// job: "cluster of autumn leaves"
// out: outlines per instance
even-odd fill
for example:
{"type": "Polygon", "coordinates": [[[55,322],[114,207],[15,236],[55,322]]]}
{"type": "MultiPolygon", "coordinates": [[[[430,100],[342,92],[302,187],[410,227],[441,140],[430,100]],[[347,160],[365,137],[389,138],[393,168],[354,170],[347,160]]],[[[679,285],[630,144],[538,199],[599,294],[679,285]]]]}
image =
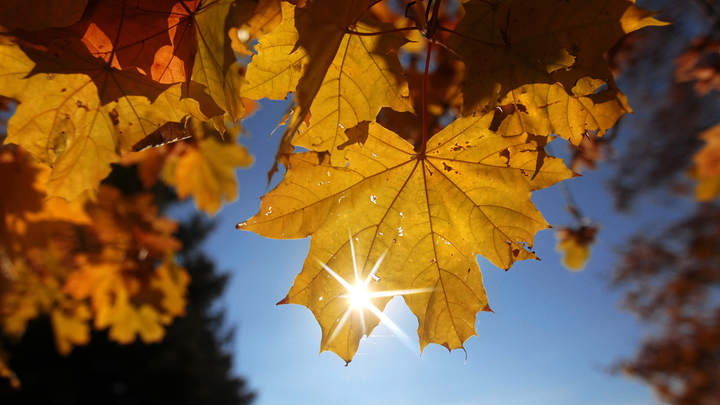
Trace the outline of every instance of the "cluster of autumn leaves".
{"type": "MultiPolygon", "coordinates": [[[[7,336],[21,337],[29,321],[43,314],[50,315],[58,351],[63,354],[69,353],[74,346],[89,343],[91,322],[97,330],[109,329],[109,337],[120,343],[132,343],[138,335],[146,342],[157,342],[164,336],[164,328],[176,317],[184,314],[186,289],[190,280],[187,272],[174,261],[174,255],[182,246],[172,235],[178,223],[158,216],[153,195],[147,192],[126,196],[117,188],[101,184],[94,199],[68,201],[58,197],[47,197],[46,185],[52,171],[21,148],[5,147],[0,153],[0,174],[3,179],[3,197],[0,203],[4,217],[0,235],[2,263],[0,318],[3,333],[7,336]]],[[[13,377],[7,367],[0,367],[4,377],[13,377]]]]}
{"type": "MultiPolygon", "coordinates": [[[[4,2],[0,7],[0,91],[3,112],[14,109],[0,152],[0,176],[3,192],[0,201],[0,323],[3,335],[20,339],[29,321],[43,314],[51,319],[58,351],[63,354],[89,341],[91,328],[109,331],[109,339],[125,344],[140,338],[147,343],[160,341],[173,318],[184,315],[189,275],[174,259],[182,245],[173,236],[178,224],[159,215],[151,189],[159,180],[174,188],[179,198],[193,197],[198,208],[212,214],[237,197],[236,168],[251,165],[252,157],[237,141],[240,129],[234,122],[245,114],[237,86],[242,79],[226,31],[217,19],[231,21],[230,2],[218,2],[206,10],[172,1],[135,3],[82,1],[4,2]],[[137,167],[138,179],[146,191],[126,194],[110,184],[99,184],[111,172],[111,163],[137,167]],[[163,148],[148,148],[167,143],[163,148]]],[[[5,363],[6,355],[0,352],[0,375],[20,384],[5,363]]],[[[249,19],[256,4],[248,2],[231,18],[249,19]]]]}
{"type": "Polygon", "coordinates": [[[136,164],[146,189],[160,179],[175,187],[180,197],[193,196],[199,208],[212,213],[237,194],[233,169],[252,162],[246,150],[235,142],[249,99],[283,99],[293,92],[295,105],[276,158],[286,168],[282,182],[262,199],[260,213],[237,226],[274,239],[312,237],[310,253],[285,302],[308,306],[324,331],[321,350],[331,350],[350,362],[362,337],[380,321],[369,308],[351,308],[345,287],[327,269],[351,283],[366,283],[378,311],[398,292],[418,318],[421,348],[433,342],[454,350],[475,333],[475,314],[489,308],[475,253],[508,270],[516,260],[537,258],[531,250],[535,232],[549,227],[530,200],[530,193],[575,175],[543,148],[556,136],[578,145],[591,133],[602,136],[629,108],[602,56],[625,33],[660,23],[630,0],[470,0],[456,10],[448,10],[446,2],[416,3],[405,18],[401,5],[373,0],[260,1],[234,0],[44,0],[37,3],[17,0],[2,3],[0,25],[7,30],[0,38],[0,95],[18,102],[2,150],[3,169],[28,179],[0,200],[5,216],[2,230],[3,288],[0,316],[5,333],[21,335],[24,323],[42,313],[51,314],[61,352],[86,341],[91,319],[97,329],[110,328],[110,337],[120,342],[161,339],[163,326],[182,313],[188,276],[172,259],[179,246],[172,236],[174,225],[158,217],[147,196],[127,196],[99,182],[110,173],[112,163],[136,164]],[[237,55],[248,54],[256,38],[255,54],[246,69],[237,63],[237,55]],[[58,233],[33,234],[47,222],[57,223],[58,233]],[[163,147],[134,151],[187,138],[163,147]],[[31,7],[43,7],[46,13],[31,12],[31,7]]]}

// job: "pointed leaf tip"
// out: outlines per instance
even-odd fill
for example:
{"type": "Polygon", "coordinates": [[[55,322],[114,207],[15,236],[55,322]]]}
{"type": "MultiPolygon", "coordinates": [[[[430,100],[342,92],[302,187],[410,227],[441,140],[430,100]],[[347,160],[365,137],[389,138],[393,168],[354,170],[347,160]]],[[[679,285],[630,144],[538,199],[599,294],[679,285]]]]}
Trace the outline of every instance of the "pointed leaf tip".
{"type": "Polygon", "coordinates": [[[239,230],[243,229],[247,224],[246,222],[240,222],[236,224],[235,228],[239,230]]]}
{"type": "Polygon", "coordinates": [[[277,303],[275,304],[277,305],[281,305],[288,304],[289,302],[289,295],[287,296],[277,303]]]}
{"type": "Polygon", "coordinates": [[[583,175],[579,173],[575,172],[572,172],[572,176],[571,176],[572,178],[579,177],[583,177],[583,175]]]}
{"type": "Polygon", "coordinates": [[[489,312],[494,313],[494,311],[490,308],[489,304],[485,304],[487,305],[480,311],[485,312],[489,312]]]}
{"type": "Polygon", "coordinates": [[[448,342],[443,342],[441,346],[445,347],[450,353],[451,351],[451,350],[449,346],[448,342]]]}

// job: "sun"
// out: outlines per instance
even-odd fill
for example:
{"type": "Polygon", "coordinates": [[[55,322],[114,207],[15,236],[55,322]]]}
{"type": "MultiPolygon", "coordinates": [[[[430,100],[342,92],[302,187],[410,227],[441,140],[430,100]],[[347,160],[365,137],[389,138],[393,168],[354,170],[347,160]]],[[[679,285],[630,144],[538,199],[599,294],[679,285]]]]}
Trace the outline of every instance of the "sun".
{"type": "Polygon", "coordinates": [[[339,296],[349,301],[348,308],[335,326],[333,331],[328,341],[331,342],[342,328],[354,311],[358,311],[360,317],[363,334],[367,335],[365,323],[365,310],[368,310],[394,331],[407,346],[410,346],[410,340],[398,326],[373,304],[372,299],[379,297],[393,297],[398,295],[402,295],[433,292],[434,288],[428,288],[405,290],[371,291],[368,287],[371,281],[375,280],[376,285],[381,279],[376,274],[385,257],[387,250],[379,257],[372,269],[365,279],[361,279],[358,269],[352,235],[350,235],[350,243],[355,280],[354,286],[320,260],[318,261],[326,271],[344,287],[347,292],[339,296]]]}
{"type": "Polygon", "coordinates": [[[366,286],[362,284],[357,284],[348,290],[348,294],[350,301],[350,307],[353,309],[358,309],[366,308],[372,305],[370,301],[371,295],[366,286]]]}

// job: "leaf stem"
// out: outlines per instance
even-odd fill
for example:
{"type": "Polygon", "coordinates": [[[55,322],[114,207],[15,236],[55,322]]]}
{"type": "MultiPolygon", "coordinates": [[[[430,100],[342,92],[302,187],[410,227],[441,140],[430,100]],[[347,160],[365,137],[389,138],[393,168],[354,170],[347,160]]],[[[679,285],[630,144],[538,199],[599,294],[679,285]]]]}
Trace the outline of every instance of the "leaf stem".
{"type": "Polygon", "coordinates": [[[566,211],[571,215],[578,225],[582,226],[587,225],[586,221],[586,217],[583,215],[571,193],[568,186],[564,182],[560,182],[559,186],[562,194],[566,202],[566,211]]]}
{"type": "MultiPolygon", "coordinates": [[[[428,39],[434,39],[435,34],[438,28],[441,27],[439,23],[439,8],[442,0],[437,0],[434,5],[432,17],[428,20],[427,27],[428,25],[428,30],[426,35],[428,39]]],[[[428,17],[430,10],[430,4],[433,1],[428,2],[428,17]]]]}
{"type": "Polygon", "coordinates": [[[427,85],[429,73],[429,69],[432,46],[433,45],[432,41],[427,41],[427,50],[424,71],[422,93],[422,120],[423,134],[422,147],[420,152],[420,156],[424,157],[427,146],[428,136],[427,109],[427,85]]]}

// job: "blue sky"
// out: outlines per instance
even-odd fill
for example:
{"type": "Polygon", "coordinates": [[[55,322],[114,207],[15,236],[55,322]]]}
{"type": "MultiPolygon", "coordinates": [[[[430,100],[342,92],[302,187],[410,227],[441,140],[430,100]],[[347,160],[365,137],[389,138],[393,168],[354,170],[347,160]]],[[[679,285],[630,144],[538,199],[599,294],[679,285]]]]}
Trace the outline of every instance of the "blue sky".
{"type": "MultiPolygon", "coordinates": [[[[263,108],[243,124],[250,136],[239,141],[248,146],[257,160],[252,168],[238,171],[240,198],[217,214],[217,228],[205,243],[207,253],[232,277],[224,297],[229,322],[237,328],[234,346],[235,368],[259,394],[256,404],[449,404],[532,404],[637,405],[655,402],[649,389],[640,383],[609,372],[616,360],[633,355],[644,333],[640,324],[618,307],[621,292],[608,287],[616,252],[633,232],[683,215],[687,204],[641,204],[631,216],[615,214],[611,197],[603,185],[612,170],[607,166],[566,182],[584,213],[603,225],[586,270],[574,274],[561,267],[553,231],[542,231],[536,237],[535,250],[542,261],[517,262],[507,273],[478,256],[493,313],[479,313],[476,326],[479,334],[465,344],[467,355],[461,350],[450,352],[438,345],[429,345],[421,356],[416,335],[417,321],[399,296],[393,299],[384,311],[410,339],[410,346],[383,323],[363,342],[350,366],[330,351],[318,355],[321,333],[309,309],[295,305],[274,305],[286,295],[302,265],[309,247],[309,240],[272,240],[234,229],[235,224],[256,214],[259,208],[259,198],[267,191],[266,174],[272,162],[282,128],[271,139],[266,138],[283,115],[287,102],[263,103],[263,108]]],[[[557,226],[572,223],[558,186],[534,193],[532,198],[549,223],[557,226]]],[[[565,153],[564,141],[558,139],[553,146],[554,154],[565,153]]]]}

